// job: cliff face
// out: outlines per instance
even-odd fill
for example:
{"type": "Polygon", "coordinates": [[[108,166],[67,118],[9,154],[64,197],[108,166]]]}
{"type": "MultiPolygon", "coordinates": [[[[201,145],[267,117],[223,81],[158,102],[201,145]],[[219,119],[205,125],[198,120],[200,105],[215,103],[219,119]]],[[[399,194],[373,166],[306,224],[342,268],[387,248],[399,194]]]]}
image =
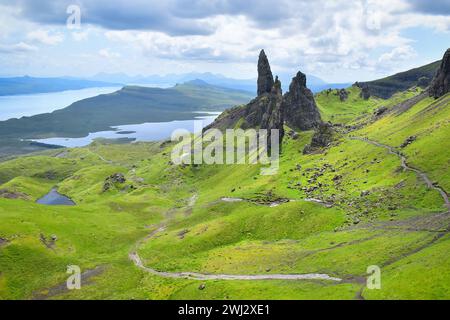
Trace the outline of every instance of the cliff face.
{"type": "Polygon", "coordinates": [[[322,123],[319,111],[316,105],[313,94],[306,86],[306,76],[299,71],[296,76],[293,78],[289,88],[289,92],[284,95],[282,108],[284,109],[284,113],[287,115],[286,120],[287,125],[294,129],[305,130],[310,130],[316,127],[321,123],[322,123]]]}
{"type": "Polygon", "coordinates": [[[268,145],[270,149],[271,143],[271,129],[279,129],[279,145],[281,149],[281,143],[284,136],[284,110],[282,105],[283,101],[282,91],[281,87],[281,83],[277,77],[271,90],[271,92],[268,97],[269,97],[268,106],[263,116],[261,124],[261,129],[268,129],[268,145]]]}
{"type": "Polygon", "coordinates": [[[295,129],[304,130],[310,130],[316,128],[322,123],[318,109],[314,100],[313,94],[306,86],[306,76],[299,71],[293,79],[288,92],[283,96],[280,82],[277,77],[274,81],[268,59],[263,51],[260,52],[258,63],[258,96],[246,105],[236,107],[228,110],[223,113],[209,126],[204,129],[216,128],[222,130],[239,128],[244,129],[254,128],[271,130],[272,129],[278,129],[280,133],[280,143],[284,135],[284,123],[295,129]]]}
{"type": "Polygon", "coordinates": [[[429,95],[435,98],[438,98],[444,95],[450,91],[450,49],[447,49],[444,55],[443,59],[439,68],[437,71],[435,76],[430,85],[429,90],[429,95]]]}

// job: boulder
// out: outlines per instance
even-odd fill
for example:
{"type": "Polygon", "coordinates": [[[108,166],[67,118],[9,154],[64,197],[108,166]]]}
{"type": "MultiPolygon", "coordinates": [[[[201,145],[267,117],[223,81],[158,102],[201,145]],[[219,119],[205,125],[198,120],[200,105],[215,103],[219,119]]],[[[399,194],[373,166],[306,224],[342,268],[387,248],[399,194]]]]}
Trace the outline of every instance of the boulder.
{"type": "Polygon", "coordinates": [[[323,123],[318,126],[318,127],[315,133],[314,134],[310,144],[305,146],[304,151],[303,149],[303,154],[310,154],[321,150],[322,149],[330,146],[333,139],[334,132],[332,126],[328,123],[323,123]]]}
{"type": "Polygon", "coordinates": [[[379,107],[374,113],[374,115],[378,117],[379,116],[383,115],[388,109],[387,107],[383,106],[379,107]]]}
{"type": "Polygon", "coordinates": [[[116,173],[106,178],[103,187],[103,192],[105,192],[111,189],[111,187],[115,186],[115,184],[122,184],[126,182],[126,178],[125,177],[122,173],[116,173]]]}
{"type": "Polygon", "coordinates": [[[403,148],[407,147],[409,145],[414,142],[417,138],[416,136],[411,136],[409,137],[402,143],[400,147],[403,148]]]}
{"type": "Polygon", "coordinates": [[[348,98],[349,93],[344,89],[339,89],[337,93],[339,97],[341,102],[343,102],[347,100],[348,98]]]}

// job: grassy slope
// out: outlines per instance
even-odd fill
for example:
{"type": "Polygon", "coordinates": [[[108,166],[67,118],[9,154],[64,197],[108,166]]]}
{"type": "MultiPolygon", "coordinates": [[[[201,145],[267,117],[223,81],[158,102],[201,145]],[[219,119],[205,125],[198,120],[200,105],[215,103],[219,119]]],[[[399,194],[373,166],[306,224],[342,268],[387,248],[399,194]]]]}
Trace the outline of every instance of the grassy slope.
{"type": "MultiPolygon", "coordinates": [[[[331,148],[323,154],[303,155],[301,151],[311,138],[312,132],[305,132],[297,140],[285,139],[279,175],[259,176],[259,167],[246,165],[224,166],[177,167],[169,164],[171,146],[157,144],[107,145],[96,143],[87,148],[48,151],[46,155],[27,157],[0,163],[0,188],[27,194],[31,201],[0,199],[0,237],[9,241],[0,248],[0,298],[31,298],[65,281],[67,264],[78,264],[85,270],[104,265],[104,270],[79,291],[62,292],[50,298],[181,299],[185,298],[256,299],[281,298],[296,299],[355,299],[364,284],[354,279],[366,276],[366,267],[373,264],[382,266],[382,291],[362,290],[365,298],[450,298],[450,281],[446,272],[449,244],[448,235],[436,240],[431,230],[441,230],[449,223],[447,217],[435,213],[443,211],[443,200],[435,190],[428,190],[414,173],[399,170],[400,160],[385,150],[361,141],[350,140],[347,134],[341,134],[331,148]],[[145,264],[159,270],[244,274],[271,273],[325,273],[349,280],[339,284],[320,281],[207,281],[205,290],[198,290],[199,281],[161,278],[141,272],[129,261],[127,255],[137,242],[163,223],[167,229],[140,246],[138,250],[145,264]],[[45,207],[32,202],[55,185],[78,204],[74,207],[45,207]],[[295,200],[274,208],[245,201],[233,203],[220,202],[221,197],[239,197],[253,200],[268,199],[279,196],[295,200]],[[104,179],[114,172],[124,172],[128,182],[102,193],[104,179]],[[50,250],[39,240],[40,234],[59,236],[55,248],[50,250]],[[305,200],[308,196],[335,203],[331,209],[305,200]],[[308,195],[302,187],[319,186],[323,186],[308,195]]],[[[397,146],[409,135],[416,134],[419,139],[404,150],[414,165],[428,172],[443,186],[448,186],[448,148],[437,151],[435,145],[447,143],[439,137],[448,136],[448,96],[437,102],[427,99],[399,115],[390,114],[372,123],[372,111],[382,104],[392,108],[398,101],[411,96],[412,92],[398,94],[388,101],[376,100],[362,101],[355,90],[347,103],[319,96],[318,103],[324,115],[338,114],[333,121],[350,124],[369,122],[369,126],[352,133],[397,146]],[[441,108],[431,108],[442,101],[441,108]]]]}
{"type": "Polygon", "coordinates": [[[379,141],[392,146],[398,147],[410,136],[416,136],[417,140],[401,151],[409,158],[412,165],[421,168],[429,174],[431,178],[439,182],[447,191],[450,190],[450,183],[449,156],[446,150],[450,150],[450,142],[448,138],[450,134],[450,93],[436,101],[432,98],[426,98],[415,105],[405,112],[401,113],[393,112],[387,116],[361,130],[358,134],[367,136],[368,138],[379,141]]]}
{"type": "Polygon", "coordinates": [[[316,102],[322,116],[323,120],[335,123],[341,123],[345,124],[364,114],[367,114],[374,110],[374,108],[377,104],[377,98],[371,98],[366,101],[360,98],[360,89],[355,86],[353,86],[347,89],[349,95],[346,101],[342,102],[336,94],[336,89],[329,93],[327,91],[323,91],[315,95],[316,102]]]}
{"type": "Polygon", "coordinates": [[[437,61],[427,65],[396,74],[388,77],[373,81],[365,82],[369,87],[371,94],[386,99],[391,97],[396,93],[405,91],[410,88],[419,85],[419,79],[423,78],[425,81],[424,86],[429,85],[435,74],[440,65],[441,61],[437,61]]]}

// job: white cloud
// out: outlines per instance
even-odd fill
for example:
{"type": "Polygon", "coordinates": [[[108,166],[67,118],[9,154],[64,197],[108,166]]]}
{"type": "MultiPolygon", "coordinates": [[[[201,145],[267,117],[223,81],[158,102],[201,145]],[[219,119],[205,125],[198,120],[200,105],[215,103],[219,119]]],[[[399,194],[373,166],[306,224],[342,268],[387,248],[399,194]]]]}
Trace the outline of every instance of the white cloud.
{"type": "Polygon", "coordinates": [[[76,41],[83,41],[87,40],[89,36],[89,32],[88,31],[84,31],[82,32],[72,32],[72,38],[76,41]]]}
{"type": "Polygon", "coordinates": [[[3,53],[21,53],[34,52],[38,50],[38,48],[36,47],[23,42],[18,42],[20,43],[6,45],[0,44],[0,52],[3,53]]]}
{"type": "Polygon", "coordinates": [[[99,50],[98,54],[102,57],[108,59],[119,58],[121,55],[118,53],[114,52],[107,48],[106,48],[99,50]]]}
{"type": "Polygon", "coordinates": [[[46,30],[41,29],[39,30],[32,31],[27,34],[27,38],[28,40],[47,45],[55,45],[62,42],[64,38],[62,34],[61,33],[57,33],[51,34],[46,30]]]}
{"type": "Polygon", "coordinates": [[[415,51],[411,46],[406,45],[404,46],[396,47],[391,51],[380,56],[379,60],[377,60],[381,63],[395,63],[401,61],[402,61],[413,58],[417,55],[415,51]]]}
{"type": "MultiPolygon", "coordinates": [[[[329,81],[344,81],[365,80],[381,72],[385,74],[412,66],[418,61],[430,60],[430,57],[417,57],[412,46],[417,47],[412,41],[422,41],[421,37],[403,31],[413,28],[425,27],[446,35],[450,30],[450,20],[448,14],[439,11],[439,7],[432,3],[417,5],[418,1],[396,0],[329,0],[317,1],[295,0],[280,0],[278,4],[269,0],[232,1],[228,0],[209,1],[197,0],[187,4],[182,1],[118,0],[112,3],[106,0],[92,2],[76,0],[82,4],[82,30],[67,34],[76,41],[83,41],[83,51],[96,58],[79,60],[81,65],[100,71],[102,61],[108,64],[108,71],[129,72],[133,69],[137,72],[176,73],[194,70],[220,72],[230,76],[254,77],[256,72],[255,64],[259,50],[263,47],[268,54],[274,72],[294,74],[298,70],[317,75],[329,81]],[[168,21],[176,21],[178,24],[168,25],[168,21]]],[[[64,26],[54,26],[64,20],[59,14],[61,4],[43,0],[46,6],[31,0],[24,0],[14,7],[7,7],[28,26],[22,28],[18,23],[3,34],[11,34],[5,43],[23,40],[28,43],[56,44],[63,40],[64,26]],[[44,30],[51,24],[53,33],[44,30]]],[[[54,57],[58,53],[65,59],[64,47],[51,48],[54,57]]],[[[4,15],[0,4],[0,20],[4,15]]],[[[75,51],[73,44],[69,50],[75,51]]],[[[0,44],[2,34],[0,29],[0,44]]]]}

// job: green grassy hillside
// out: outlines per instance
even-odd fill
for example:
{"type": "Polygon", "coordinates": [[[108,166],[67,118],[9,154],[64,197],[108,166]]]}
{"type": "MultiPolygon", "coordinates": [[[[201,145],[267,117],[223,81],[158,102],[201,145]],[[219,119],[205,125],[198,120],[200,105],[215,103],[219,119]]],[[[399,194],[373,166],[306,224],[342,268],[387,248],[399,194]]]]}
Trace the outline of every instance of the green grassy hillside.
{"type": "Polygon", "coordinates": [[[396,74],[385,78],[363,83],[368,85],[370,93],[375,96],[387,99],[388,98],[392,97],[393,94],[404,91],[415,86],[420,86],[424,88],[428,86],[433,78],[441,62],[440,60],[427,65],[396,74]]]}
{"type": "Polygon", "coordinates": [[[408,103],[409,99],[421,94],[416,89],[396,94],[389,100],[373,98],[365,101],[360,98],[358,88],[351,87],[348,101],[341,102],[337,96],[319,93],[317,102],[324,118],[348,126],[339,128],[332,146],[321,153],[305,155],[301,152],[311,139],[313,132],[300,132],[297,140],[288,135],[284,138],[279,174],[271,176],[260,176],[260,165],[221,165],[175,166],[170,161],[171,143],[142,143],[119,145],[97,142],[85,148],[53,150],[0,163],[0,299],[450,299],[449,255],[450,245],[450,215],[439,189],[450,190],[449,161],[450,95],[437,100],[421,97],[408,103]],[[196,272],[201,274],[234,276],[323,274],[342,280],[201,280],[166,277],[158,273],[196,272]],[[55,186],[77,204],[71,207],[37,205],[35,201],[55,186]],[[86,280],[81,290],[69,291],[64,289],[67,265],[80,265],[86,280]],[[367,266],[381,267],[382,290],[369,290],[365,284],[367,266]],[[115,183],[105,192],[105,180],[114,173],[123,173],[127,181],[115,183]],[[402,155],[417,172],[402,168],[402,155]],[[142,269],[128,256],[135,253],[141,258],[142,269]],[[433,180],[435,187],[426,186],[421,173],[433,180]],[[404,148],[399,147],[411,135],[416,139],[404,148]],[[373,115],[382,106],[387,108],[380,116],[373,115]],[[57,241],[50,241],[53,234],[57,241]]]}

